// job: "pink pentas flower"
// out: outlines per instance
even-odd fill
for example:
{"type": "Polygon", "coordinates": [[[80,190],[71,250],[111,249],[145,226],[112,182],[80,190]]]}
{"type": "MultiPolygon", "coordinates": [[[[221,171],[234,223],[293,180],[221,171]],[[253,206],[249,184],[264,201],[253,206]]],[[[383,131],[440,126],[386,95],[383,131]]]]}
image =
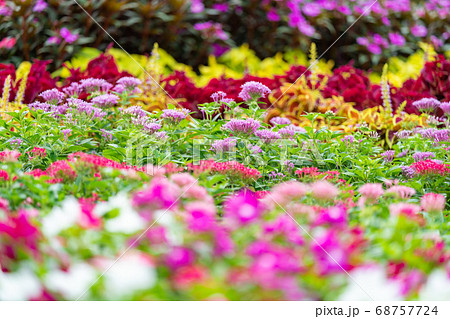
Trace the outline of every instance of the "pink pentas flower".
{"type": "Polygon", "coordinates": [[[311,190],[312,194],[316,199],[325,200],[331,200],[335,198],[336,198],[339,193],[339,189],[334,185],[326,181],[320,181],[313,183],[311,186],[311,190]]]}
{"type": "Polygon", "coordinates": [[[5,234],[15,242],[15,244],[22,244],[34,251],[38,250],[37,249],[37,243],[40,233],[38,229],[30,220],[29,216],[25,210],[19,210],[18,215],[8,215],[6,221],[0,221],[0,235],[5,234]]]}
{"type": "Polygon", "coordinates": [[[377,199],[383,195],[384,191],[381,183],[368,183],[366,184],[359,188],[359,193],[363,196],[368,199],[377,199]]]}
{"type": "Polygon", "coordinates": [[[351,250],[342,243],[340,242],[338,234],[335,230],[331,229],[315,238],[315,242],[312,244],[311,249],[317,261],[316,265],[321,275],[337,272],[347,271],[351,269],[350,259],[351,250]]]}
{"type": "Polygon", "coordinates": [[[421,202],[421,207],[427,212],[441,212],[445,209],[446,199],[444,195],[432,193],[426,193],[421,199],[420,204],[421,202]]]}
{"type": "Polygon", "coordinates": [[[261,204],[253,193],[253,192],[247,190],[243,190],[236,195],[231,196],[225,203],[224,207],[225,217],[230,219],[239,224],[246,224],[250,223],[258,218],[262,214],[263,208],[262,204],[261,204]]]}
{"type": "Polygon", "coordinates": [[[7,150],[0,152],[0,162],[17,162],[19,157],[21,156],[21,153],[15,150],[9,151],[11,150],[7,150]]]}
{"type": "Polygon", "coordinates": [[[241,134],[246,135],[250,135],[254,133],[261,126],[261,122],[258,121],[253,119],[247,119],[243,120],[237,119],[231,119],[229,122],[222,126],[222,130],[227,130],[231,131],[234,135],[239,135],[241,134]]]}

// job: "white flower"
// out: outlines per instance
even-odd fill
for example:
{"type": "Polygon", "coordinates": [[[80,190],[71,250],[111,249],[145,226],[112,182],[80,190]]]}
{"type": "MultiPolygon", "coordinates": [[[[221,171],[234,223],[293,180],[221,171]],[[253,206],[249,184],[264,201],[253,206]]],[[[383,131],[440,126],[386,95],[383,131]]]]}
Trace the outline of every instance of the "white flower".
{"type": "Polygon", "coordinates": [[[48,237],[52,237],[58,234],[62,231],[71,227],[76,224],[79,219],[81,213],[80,206],[77,200],[73,197],[69,197],[62,202],[62,207],[55,207],[48,215],[43,218],[42,223],[42,230],[44,234],[48,237]]]}
{"type": "Polygon", "coordinates": [[[340,301],[372,301],[372,299],[376,301],[394,301],[403,300],[400,291],[400,285],[397,283],[388,279],[383,268],[376,266],[368,266],[370,267],[359,268],[349,273],[352,278],[348,278],[349,284],[338,299],[340,301]]]}
{"type": "Polygon", "coordinates": [[[108,202],[104,203],[100,203],[96,206],[94,210],[94,214],[99,217],[104,215],[108,212],[114,209],[118,209],[120,213],[116,217],[106,220],[105,224],[105,228],[108,232],[119,233],[132,234],[138,231],[146,228],[146,222],[132,207],[130,201],[126,195],[121,193],[114,197],[110,198],[108,202]]]}
{"type": "Polygon", "coordinates": [[[424,288],[420,292],[419,296],[419,300],[440,301],[446,301],[450,300],[450,279],[448,274],[443,270],[439,269],[431,273],[424,288]]]}
{"type": "Polygon", "coordinates": [[[131,296],[136,291],[149,289],[153,287],[156,282],[157,277],[156,272],[150,259],[143,255],[136,253],[128,252],[114,264],[111,260],[111,268],[105,273],[104,278],[105,291],[108,297],[115,300],[122,298],[131,296]]]}
{"type": "Polygon", "coordinates": [[[25,301],[31,298],[39,296],[41,292],[41,285],[38,279],[34,273],[30,270],[23,267],[18,270],[18,271],[10,273],[3,273],[0,269],[0,300],[21,301],[25,301]]]}
{"type": "MultiPolygon", "coordinates": [[[[75,300],[81,296],[94,282],[98,277],[97,271],[90,265],[83,263],[76,264],[73,264],[66,272],[58,269],[47,274],[44,280],[46,286],[51,290],[59,293],[68,300],[75,300]]],[[[82,297],[85,297],[89,294],[86,294],[82,297]]]]}

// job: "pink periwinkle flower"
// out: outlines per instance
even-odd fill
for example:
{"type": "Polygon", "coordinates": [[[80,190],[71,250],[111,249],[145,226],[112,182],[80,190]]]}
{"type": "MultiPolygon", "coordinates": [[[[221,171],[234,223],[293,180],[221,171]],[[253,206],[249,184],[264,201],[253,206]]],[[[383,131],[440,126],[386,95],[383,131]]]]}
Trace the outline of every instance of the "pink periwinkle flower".
{"type": "Polygon", "coordinates": [[[202,0],[192,0],[191,3],[191,8],[190,8],[192,13],[200,13],[204,11],[205,9],[204,5],[202,0]]]}
{"type": "Polygon", "coordinates": [[[277,219],[271,222],[268,222],[263,225],[264,234],[274,236],[272,237],[281,236],[285,237],[288,241],[297,245],[301,245],[304,243],[304,239],[302,236],[302,231],[293,219],[286,214],[280,215],[277,219]]]}
{"type": "Polygon", "coordinates": [[[331,200],[335,198],[336,198],[339,193],[339,189],[334,185],[329,182],[325,181],[320,181],[313,183],[311,186],[312,195],[317,199],[324,200],[331,200]]]}
{"type": "Polygon", "coordinates": [[[426,193],[421,199],[421,207],[427,212],[441,212],[444,210],[446,202],[445,196],[444,196],[440,194],[430,193],[426,193]]]}
{"type": "Polygon", "coordinates": [[[269,21],[273,21],[275,22],[280,21],[280,17],[276,9],[275,8],[271,8],[267,13],[267,18],[269,21]]]}
{"type": "Polygon", "coordinates": [[[259,82],[254,81],[250,81],[248,82],[247,82],[241,86],[242,89],[239,95],[240,98],[245,101],[256,101],[264,97],[272,91],[266,86],[259,82]]]}
{"type": "Polygon", "coordinates": [[[154,178],[151,182],[149,186],[145,189],[134,194],[132,202],[133,202],[133,205],[142,208],[147,208],[151,210],[166,209],[174,209],[178,201],[177,197],[180,191],[178,187],[164,178],[154,178]]]}
{"type": "Polygon", "coordinates": [[[253,221],[259,217],[263,211],[263,207],[256,197],[252,191],[244,190],[229,198],[226,202],[224,208],[225,214],[225,218],[229,218],[235,221],[239,224],[247,224],[253,221]]]}

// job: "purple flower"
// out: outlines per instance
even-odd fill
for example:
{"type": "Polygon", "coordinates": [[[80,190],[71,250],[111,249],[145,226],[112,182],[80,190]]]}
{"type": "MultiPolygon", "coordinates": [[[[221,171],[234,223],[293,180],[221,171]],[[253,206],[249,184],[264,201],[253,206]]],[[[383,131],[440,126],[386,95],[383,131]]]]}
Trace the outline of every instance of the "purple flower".
{"type": "Polygon", "coordinates": [[[115,105],[119,102],[119,98],[117,95],[113,94],[103,94],[92,99],[91,102],[96,105],[103,108],[111,107],[115,105]]]}
{"type": "Polygon", "coordinates": [[[421,161],[423,161],[430,158],[434,158],[435,156],[435,154],[431,152],[415,152],[417,153],[413,154],[413,157],[416,162],[421,161]]]}
{"type": "Polygon", "coordinates": [[[147,113],[144,110],[143,111],[141,106],[139,106],[135,105],[137,106],[132,106],[127,108],[122,111],[125,114],[129,114],[135,117],[141,118],[144,117],[144,118],[147,117],[147,113]]]}
{"type": "Polygon", "coordinates": [[[212,21],[208,21],[208,22],[197,23],[193,26],[195,30],[201,31],[204,30],[209,29],[213,27],[213,23],[212,21]]]}
{"type": "Polygon", "coordinates": [[[62,89],[65,94],[71,97],[77,97],[81,94],[82,90],[82,88],[79,83],[75,82],[73,82],[67,87],[62,89]]]}
{"type": "Polygon", "coordinates": [[[272,91],[266,86],[259,82],[254,81],[250,81],[248,82],[247,82],[241,86],[242,89],[239,95],[240,98],[245,101],[256,101],[264,97],[272,91]]]}
{"type": "Polygon", "coordinates": [[[212,8],[215,10],[222,12],[227,12],[229,7],[227,3],[221,3],[217,4],[213,4],[212,8]]]}
{"type": "Polygon", "coordinates": [[[23,140],[19,138],[17,138],[10,140],[11,149],[12,148],[19,148],[19,147],[23,141],[23,140]]]}
{"type": "Polygon", "coordinates": [[[258,154],[263,152],[261,148],[259,146],[255,145],[250,145],[249,147],[249,151],[250,150],[252,154],[258,154]]]}
{"type": "Polygon", "coordinates": [[[403,131],[399,131],[394,134],[394,135],[398,137],[397,138],[401,139],[405,139],[409,137],[413,134],[413,132],[409,130],[401,130],[403,131]]]}
{"type": "Polygon", "coordinates": [[[63,28],[60,30],[60,34],[63,39],[68,43],[70,44],[74,42],[78,39],[78,35],[70,32],[67,28],[63,28]]]}
{"type": "Polygon", "coordinates": [[[155,137],[156,137],[156,139],[160,140],[164,140],[167,136],[167,133],[164,131],[160,131],[162,132],[156,132],[152,135],[155,137]]]}
{"type": "Polygon", "coordinates": [[[340,140],[346,144],[353,144],[354,140],[354,137],[352,135],[348,135],[346,136],[342,139],[340,140]]]}
{"type": "Polygon", "coordinates": [[[146,133],[151,134],[152,134],[161,129],[162,126],[159,124],[155,122],[148,122],[143,125],[143,129],[146,133]]]}
{"type": "Polygon", "coordinates": [[[42,110],[44,112],[50,112],[53,106],[47,103],[35,102],[30,104],[29,103],[28,107],[34,110],[42,110]]]}
{"type": "Polygon", "coordinates": [[[57,104],[63,101],[65,97],[65,94],[61,92],[57,89],[51,89],[43,92],[39,95],[41,97],[47,102],[51,104],[57,104]]]}
{"type": "Polygon", "coordinates": [[[421,112],[424,113],[430,113],[435,111],[440,105],[441,104],[437,99],[433,98],[424,98],[422,99],[414,102],[413,105],[414,106],[421,112]]]}
{"type": "Polygon", "coordinates": [[[320,14],[322,9],[320,5],[316,4],[317,3],[309,2],[311,3],[306,3],[304,4],[302,9],[303,13],[307,16],[315,17],[319,15],[320,14]]]}
{"type": "Polygon", "coordinates": [[[218,140],[213,142],[211,149],[218,153],[229,151],[233,150],[236,146],[236,139],[232,138],[227,138],[223,140],[218,140]]]}
{"type": "Polygon", "coordinates": [[[52,110],[54,117],[57,118],[61,115],[62,115],[66,114],[67,110],[68,110],[69,106],[66,102],[65,104],[62,104],[54,106],[52,110]]]}
{"type": "Polygon", "coordinates": [[[113,137],[112,133],[103,129],[101,129],[101,136],[108,141],[111,141],[113,137]]]}
{"type": "Polygon", "coordinates": [[[418,25],[416,25],[411,28],[411,32],[414,36],[419,37],[425,37],[427,35],[428,31],[426,27],[424,26],[418,25]]]}
{"type": "Polygon", "coordinates": [[[276,140],[281,139],[282,137],[279,133],[268,129],[264,129],[266,130],[260,130],[255,132],[255,135],[260,138],[263,142],[267,144],[271,143],[276,140]]]}
{"type": "Polygon", "coordinates": [[[405,45],[406,41],[404,37],[401,34],[397,33],[390,33],[389,36],[390,42],[394,45],[398,46],[402,46],[405,45]]]}
{"type": "Polygon", "coordinates": [[[126,90],[133,91],[142,84],[142,81],[134,77],[121,77],[117,82],[118,85],[122,85],[126,90]]]}
{"type": "Polygon", "coordinates": [[[345,207],[346,206],[333,206],[335,207],[331,207],[324,209],[321,210],[316,220],[315,219],[315,224],[319,225],[326,224],[336,225],[337,224],[345,225],[347,222],[347,211],[345,207]]]}
{"type": "Polygon", "coordinates": [[[62,130],[63,135],[64,133],[64,139],[67,140],[69,136],[72,131],[72,129],[64,129],[65,130],[62,130]]]}
{"type": "Polygon", "coordinates": [[[441,103],[439,107],[442,109],[442,110],[447,116],[450,115],[450,102],[443,102],[445,103],[441,103]]]}
{"type": "Polygon", "coordinates": [[[373,54],[381,54],[382,52],[382,51],[381,47],[373,43],[370,43],[367,47],[368,51],[373,54]]]}
{"type": "Polygon", "coordinates": [[[231,220],[236,222],[241,225],[249,223],[256,219],[262,214],[263,208],[256,197],[253,192],[247,190],[243,190],[236,195],[232,196],[225,202],[224,207],[225,218],[229,218],[231,220]]]}
{"type": "Polygon", "coordinates": [[[292,123],[288,118],[276,117],[275,117],[271,119],[270,122],[273,125],[288,125],[292,123]]]}
{"type": "Polygon", "coordinates": [[[281,138],[293,139],[297,134],[306,132],[306,130],[301,127],[296,126],[292,124],[278,130],[278,133],[283,137],[281,138]]]}
{"type": "Polygon", "coordinates": [[[182,120],[186,118],[189,113],[189,111],[185,109],[181,110],[169,109],[165,109],[164,111],[163,109],[163,114],[161,116],[162,119],[165,119],[171,123],[176,124],[180,123],[182,120]]]}
{"type": "Polygon", "coordinates": [[[37,0],[32,10],[34,12],[38,12],[38,13],[43,11],[47,8],[48,4],[43,0],[37,0]]]}
{"type": "Polygon", "coordinates": [[[385,163],[392,162],[395,154],[395,151],[394,150],[390,150],[385,152],[381,154],[380,154],[384,159],[385,163]]]}
{"type": "Polygon", "coordinates": [[[174,269],[180,268],[186,266],[187,266],[193,263],[195,259],[195,254],[190,250],[186,248],[182,247],[174,247],[166,256],[166,263],[169,268],[174,269]]]}
{"type": "Polygon", "coordinates": [[[214,102],[220,102],[225,98],[227,94],[225,92],[221,91],[218,91],[214,93],[211,95],[211,99],[212,98],[214,102]]]}
{"type": "Polygon", "coordinates": [[[357,39],[357,43],[360,45],[365,46],[367,47],[370,43],[369,39],[365,37],[358,37],[357,39]]]}
{"type": "Polygon", "coordinates": [[[91,93],[99,91],[104,92],[108,91],[109,90],[113,87],[113,85],[103,79],[89,78],[80,81],[80,87],[87,93],[91,93]]]}
{"type": "Polygon", "coordinates": [[[231,131],[234,135],[241,135],[239,134],[249,135],[253,134],[261,125],[261,123],[260,122],[253,119],[240,120],[236,119],[231,119],[229,122],[222,126],[222,129],[231,131]]]}
{"type": "Polygon", "coordinates": [[[403,166],[401,167],[402,173],[406,178],[410,179],[414,177],[416,173],[414,169],[408,166],[403,166]]]}

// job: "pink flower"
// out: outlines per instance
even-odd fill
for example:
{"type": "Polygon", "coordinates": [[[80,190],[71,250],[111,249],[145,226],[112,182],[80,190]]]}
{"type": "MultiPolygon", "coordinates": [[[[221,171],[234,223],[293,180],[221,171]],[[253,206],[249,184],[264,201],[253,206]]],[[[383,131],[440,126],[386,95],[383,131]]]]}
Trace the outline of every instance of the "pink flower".
{"type": "Polygon", "coordinates": [[[397,185],[390,188],[385,192],[393,194],[402,199],[407,199],[413,196],[416,192],[414,189],[406,186],[397,185]]]}
{"type": "Polygon", "coordinates": [[[275,21],[275,22],[280,20],[280,16],[278,14],[276,9],[275,8],[271,8],[267,13],[267,19],[270,21],[275,21]]]}
{"type": "Polygon", "coordinates": [[[428,31],[426,27],[424,26],[418,25],[416,25],[411,28],[411,32],[414,36],[419,37],[425,37],[427,35],[428,31]]]}
{"type": "Polygon", "coordinates": [[[215,206],[211,203],[198,202],[189,203],[185,208],[187,216],[186,218],[188,227],[191,231],[196,232],[206,232],[214,230],[216,227],[216,210],[215,206]]]}
{"type": "Polygon", "coordinates": [[[170,252],[166,255],[166,259],[165,261],[167,266],[172,269],[175,269],[191,265],[194,261],[195,260],[195,256],[194,252],[184,247],[179,246],[181,247],[176,247],[172,248],[170,252]]]}
{"type": "Polygon", "coordinates": [[[331,200],[335,198],[339,193],[339,191],[337,187],[330,183],[326,181],[318,181],[311,185],[311,189],[313,197],[317,199],[324,200],[331,200]]]}
{"type": "Polygon", "coordinates": [[[251,81],[247,82],[241,86],[242,89],[239,95],[240,98],[245,101],[256,101],[261,98],[264,98],[266,95],[271,93],[271,90],[266,86],[259,82],[254,81],[251,81]]]}
{"type": "Polygon", "coordinates": [[[427,212],[441,212],[444,210],[446,202],[445,196],[444,196],[440,194],[430,193],[426,193],[421,199],[421,207],[427,212]]]}
{"type": "Polygon", "coordinates": [[[1,152],[0,153],[0,161],[3,162],[17,162],[19,157],[21,156],[21,153],[17,151],[13,150],[14,151],[6,150],[1,152]]]}
{"type": "Polygon", "coordinates": [[[420,210],[420,206],[414,204],[406,203],[394,203],[396,204],[391,204],[389,207],[390,214],[394,216],[404,215],[410,217],[415,217],[418,213],[420,210]]]}
{"type": "Polygon", "coordinates": [[[236,221],[240,224],[247,224],[255,220],[261,215],[263,208],[261,204],[256,197],[251,191],[245,190],[233,196],[226,201],[224,210],[225,212],[225,218],[229,218],[236,221]]]}
{"type": "Polygon", "coordinates": [[[315,222],[318,225],[327,224],[325,223],[332,224],[344,224],[344,226],[347,222],[347,211],[345,207],[346,206],[335,206],[333,207],[329,207],[320,211],[318,216],[315,222]]]}
{"type": "Polygon", "coordinates": [[[398,46],[402,46],[404,45],[406,41],[404,37],[401,34],[397,33],[390,33],[389,35],[389,39],[392,44],[398,46]]]}
{"type": "Polygon", "coordinates": [[[71,33],[71,31],[66,28],[62,28],[60,31],[60,34],[63,39],[68,43],[70,44],[74,42],[78,39],[78,35],[73,33],[71,33]]]}
{"type": "Polygon", "coordinates": [[[133,205],[138,207],[147,208],[151,210],[168,209],[173,209],[177,202],[177,197],[180,191],[178,187],[164,178],[154,178],[147,189],[137,192],[133,197],[133,205]]]}
{"type": "Polygon", "coordinates": [[[3,38],[0,42],[0,49],[3,48],[9,49],[13,48],[16,42],[16,39],[11,37],[5,37],[7,38],[3,38]]]}
{"type": "Polygon", "coordinates": [[[281,205],[285,205],[297,199],[299,199],[305,196],[307,192],[307,186],[299,182],[293,181],[288,182],[284,183],[278,185],[273,188],[271,193],[268,197],[273,199],[277,203],[281,205]]]}
{"type": "Polygon", "coordinates": [[[371,199],[377,199],[384,194],[384,191],[381,183],[368,183],[359,188],[359,190],[360,194],[366,198],[371,199]]]}

